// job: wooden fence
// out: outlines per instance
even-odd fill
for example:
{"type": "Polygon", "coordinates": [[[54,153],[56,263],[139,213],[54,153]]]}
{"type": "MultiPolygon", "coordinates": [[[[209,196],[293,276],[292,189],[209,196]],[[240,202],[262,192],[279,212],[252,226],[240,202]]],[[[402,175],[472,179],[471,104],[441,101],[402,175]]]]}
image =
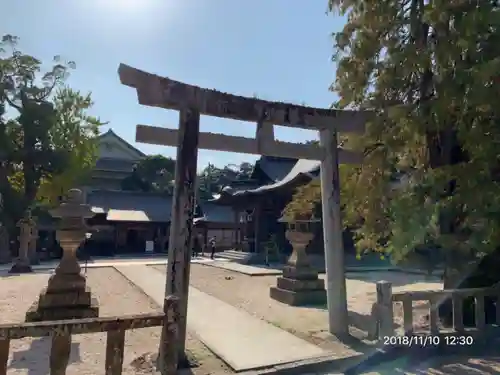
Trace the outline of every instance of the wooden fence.
{"type": "Polygon", "coordinates": [[[162,332],[159,347],[158,367],[161,375],[173,375],[177,373],[178,351],[175,345],[177,334],[177,325],[175,317],[178,313],[178,298],[169,295],[165,300],[164,312],[125,316],[81,319],[0,325],[0,375],[6,375],[8,362],[10,341],[27,337],[52,337],[52,342],[50,354],[50,375],[65,375],[69,360],[71,348],[71,336],[77,334],[81,334],[107,332],[107,336],[105,352],[105,375],[122,375],[123,366],[125,333],[127,330],[162,326],[162,332]]]}
{"type": "MultiPolygon", "coordinates": [[[[386,341],[390,337],[394,337],[399,334],[395,331],[394,310],[394,303],[402,303],[404,336],[412,337],[429,335],[429,337],[465,335],[469,337],[481,336],[485,331],[500,326],[500,287],[441,290],[403,292],[393,293],[391,282],[379,281],[376,286],[377,294],[377,300],[372,311],[372,316],[377,323],[377,334],[379,339],[386,341]],[[413,313],[413,302],[424,301],[429,302],[429,329],[425,331],[418,331],[414,330],[413,313]],[[440,328],[438,312],[440,304],[449,299],[452,301],[453,328],[440,328]],[[464,327],[464,299],[473,297],[475,301],[474,305],[475,327],[464,327]],[[491,297],[495,300],[496,316],[496,325],[487,325],[485,317],[485,297],[491,297]]],[[[395,342],[405,345],[399,338],[395,342]]],[[[416,344],[423,340],[415,340],[416,344]]],[[[440,340],[436,338],[436,343],[440,340]]]]}

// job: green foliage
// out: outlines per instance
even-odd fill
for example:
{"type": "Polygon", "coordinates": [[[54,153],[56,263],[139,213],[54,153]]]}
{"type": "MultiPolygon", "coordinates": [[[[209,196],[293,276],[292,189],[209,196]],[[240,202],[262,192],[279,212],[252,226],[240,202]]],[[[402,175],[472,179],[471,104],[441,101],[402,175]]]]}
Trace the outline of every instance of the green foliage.
{"type": "Polygon", "coordinates": [[[97,118],[86,113],[93,105],[90,94],[83,95],[79,92],[67,87],[62,87],[56,91],[52,99],[56,115],[55,123],[49,130],[53,148],[66,157],[66,168],[60,173],[54,174],[41,182],[37,199],[53,204],[57,202],[58,198],[72,188],[85,181],[90,175],[98,156],[98,138],[100,126],[104,124],[97,118]]]}
{"type": "MultiPolygon", "coordinates": [[[[155,155],[147,157],[138,163],[134,171],[122,181],[121,186],[122,190],[150,192],[164,192],[172,195],[175,176],[175,160],[159,155],[155,155]]],[[[252,172],[254,166],[250,163],[244,162],[237,166],[230,164],[222,168],[215,167],[215,165],[209,163],[198,175],[198,197],[203,200],[212,199],[214,194],[220,193],[221,189],[236,180],[248,179],[252,172]]]]}
{"type": "Polygon", "coordinates": [[[173,189],[173,183],[175,175],[175,160],[161,155],[151,155],[153,156],[148,156],[140,161],[130,176],[126,177],[122,182],[121,186],[123,190],[135,191],[172,193],[173,189]]]}
{"type": "Polygon", "coordinates": [[[432,243],[437,248],[448,250],[455,256],[490,252],[500,245],[500,196],[498,156],[500,152],[500,107],[497,102],[499,91],[498,79],[500,68],[500,12],[496,1],[469,2],[405,0],[378,1],[356,0],[330,0],[330,9],[348,18],[344,29],[335,35],[337,78],[332,88],[340,97],[337,108],[374,108],[379,114],[368,126],[365,136],[356,140],[355,148],[365,152],[365,162],[344,182],[343,190],[350,192],[344,201],[347,223],[363,221],[357,233],[358,246],[383,252],[391,250],[395,259],[404,259],[417,247],[432,243]],[[407,183],[396,183],[402,174],[408,179],[407,183]]]}
{"type": "Polygon", "coordinates": [[[151,182],[146,181],[140,177],[138,173],[134,170],[130,175],[124,178],[121,182],[121,187],[120,185],[121,190],[126,191],[150,192],[154,189],[151,182]]]}
{"type": "Polygon", "coordinates": [[[218,168],[209,163],[198,175],[198,187],[199,197],[203,200],[208,199],[212,199],[213,195],[219,193],[223,187],[230,185],[233,181],[250,179],[253,169],[253,164],[246,162],[244,162],[239,165],[229,164],[222,168],[218,168]]]}
{"type": "MultiPolygon", "coordinates": [[[[297,188],[291,200],[284,209],[282,215],[283,219],[287,221],[302,220],[308,220],[312,218],[321,218],[321,188],[319,179],[314,179],[307,184],[297,188]]],[[[352,177],[353,173],[353,169],[351,166],[341,165],[339,169],[341,181],[341,201],[345,203],[351,199],[348,196],[350,191],[346,188],[348,185],[348,179],[352,177]]],[[[359,220],[359,217],[355,211],[350,214],[359,220]]],[[[347,213],[348,209],[344,203],[343,211],[347,213]]]]}
{"type": "Polygon", "coordinates": [[[97,134],[98,120],[86,114],[92,103],[89,95],[84,96],[68,88],[61,88],[62,84],[68,76],[69,70],[74,68],[74,62],[64,62],[56,55],[51,69],[43,74],[42,69],[42,62],[34,57],[24,54],[17,49],[18,38],[7,34],[2,39],[0,46],[0,192],[3,197],[4,206],[0,214],[0,220],[11,227],[36,200],[42,191],[44,199],[51,200],[56,187],[64,187],[69,186],[78,179],[89,166],[93,164],[94,148],[91,139],[97,134]]]}
{"type": "Polygon", "coordinates": [[[309,184],[299,187],[295,192],[291,201],[287,205],[283,211],[281,218],[287,222],[292,222],[298,220],[308,220],[316,216],[316,218],[321,200],[321,190],[319,180],[312,180],[309,184]]]}
{"type": "Polygon", "coordinates": [[[281,252],[279,247],[277,238],[275,234],[272,234],[269,238],[264,244],[264,248],[266,257],[266,261],[267,263],[272,262],[280,262],[281,260],[281,252]]]}

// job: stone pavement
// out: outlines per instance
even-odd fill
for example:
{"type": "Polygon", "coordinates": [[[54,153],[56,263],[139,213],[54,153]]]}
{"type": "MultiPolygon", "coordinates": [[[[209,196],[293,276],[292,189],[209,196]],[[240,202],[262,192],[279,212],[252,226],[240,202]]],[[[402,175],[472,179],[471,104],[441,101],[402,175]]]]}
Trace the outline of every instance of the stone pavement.
{"type": "MultiPolygon", "coordinates": [[[[167,264],[167,257],[158,257],[152,256],[150,257],[106,257],[93,259],[87,262],[87,264],[83,261],[78,262],[83,269],[85,265],[89,268],[96,267],[113,267],[116,265],[160,265],[167,264]]],[[[32,265],[31,268],[35,271],[45,271],[55,269],[59,263],[59,260],[52,260],[54,261],[43,262],[38,265],[32,265]]],[[[192,259],[192,263],[206,263],[213,262],[213,260],[200,257],[192,259]]],[[[13,264],[4,264],[0,266],[0,275],[5,272],[8,272],[11,268],[13,264]]]]}
{"type": "MultiPolygon", "coordinates": [[[[242,371],[270,367],[281,364],[312,358],[327,354],[324,350],[297,337],[288,332],[266,322],[190,286],[189,291],[188,320],[188,327],[206,346],[236,371],[242,371]]],[[[161,306],[164,298],[165,274],[144,265],[120,265],[114,267],[161,306]]]]}
{"type": "MultiPolygon", "coordinates": [[[[202,262],[205,265],[223,269],[244,274],[250,276],[263,276],[282,275],[282,265],[276,264],[272,264],[268,266],[262,265],[251,265],[238,263],[233,261],[223,260],[218,260],[216,256],[216,260],[202,262]]],[[[360,266],[358,267],[346,267],[346,272],[360,272],[383,271],[405,272],[401,268],[393,267],[364,267],[360,266]]]]}
{"type": "MultiPolygon", "coordinates": [[[[205,265],[240,273],[250,276],[277,276],[282,274],[281,270],[283,265],[273,264],[268,266],[262,265],[249,265],[227,260],[218,260],[216,256],[216,260],[210,260],[208,259],[201,262],[205,265]]],[[[429,274],[425,271],[416,269],[403,268],[394,266],[382,266],[378,267],[364,266],[358,266],[354,267],[346,266],[346,272],[350,273],[369,272],[383,272],[388,271],[413,274],[429,274]]],[[[434,276],[439,276],[443,273],[440,271],[436,271],[431,274],[434,276]]]]}
{"type": "MultiPolygon", "coordinates": [[[[167,263],[166,259],[161,260],[157,259],[145,260],[147,259],[142,260],[114,259],[101,259],[99,260],[95,260],[87,263],[87,268],[100,267],[112,267],[117,264],[140,264],[159,265],[167,263]]],[[[54,269],[59,264],[59,260],[44,262],[38,265],[32,265],[31,268],[35,271],[44,271],[54,269]]],[[[11,267],[11,263],[6,265],[0,265],[0,272],[9,271],[11,267]]],[[[85,266],[85,262],[81,261],[79,263],[82,268],[86,267],[85,266]]]]}
{"type": "Polygon", "coordinates": [[[270,265],[271,266],[259,265],[248,265],[226,260],[217,260],[217,256],[216,259],[210,262],[203,262],[204,265],[220,268],[230,271],[241,273],[250,276],[267,276],[280,275],[282,274],[281,267],[277,265],[276,266],[270,265]]]}

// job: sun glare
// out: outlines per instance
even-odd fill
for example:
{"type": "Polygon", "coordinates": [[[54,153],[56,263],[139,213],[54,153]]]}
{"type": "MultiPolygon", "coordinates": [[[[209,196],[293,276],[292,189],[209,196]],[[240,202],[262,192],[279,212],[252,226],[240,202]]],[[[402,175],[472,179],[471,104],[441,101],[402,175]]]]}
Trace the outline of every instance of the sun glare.
{"type": "Polygon", "coordinates": [[[142,7],[147,6],[148,2],[150,2],[151,1],[143,0],[101,0],[99,3],[103,6],[109,8],[113,8],[117,10],[135,10],[142,7]]]}
{"type": "Polygon", "coordinates": [[[114,13],[123,14],[154,13],[158,11],[161,13],[167,11],[170,13],[178,8],[179,0],[88,0],[80,4],[87,9],[99,10],[106,13],[110,12],[114,13]]]}
{"type": "Polygon", "coordinates": [[[90,14],[97,24],[95,27],[104,32],[113,34],[114,33],[133,33],[138,32],[142,34],[152,30],[156,27],[157,23],[151,21],[160,19],[163,23],[181,9],[178,5],[178,0],[89,0],[79,3],[80,7],[90,14]]]}

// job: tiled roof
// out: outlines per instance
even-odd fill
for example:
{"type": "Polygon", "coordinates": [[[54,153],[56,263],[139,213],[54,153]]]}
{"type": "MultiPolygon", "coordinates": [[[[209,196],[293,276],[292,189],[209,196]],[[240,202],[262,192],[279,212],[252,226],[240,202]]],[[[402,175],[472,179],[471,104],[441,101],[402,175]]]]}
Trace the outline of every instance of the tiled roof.
{"type": "Polygon", "coordinates": [[[256,181],[248,181],[247,183],[243,184],[238,183],[238,184],[234,183],[234,182],[229,185],[230,186],[226,186],[221,190],[221,194],[228,193],[233,194],[234,192],[241,191],[245,191],[250,189],[254,189],[260,186],[256,181]]]}
{"type": "MultiPolygon", "coordinates": [[[[256,195],[288,186],[292,186],[296,184],[302,183],[306,180],[310,180],[315,178],[319,175],[320,163],[319,161],[315,161],[300,159],[295,164],[286,176],[281,180],[274,183],[254,188],[250,188],[245,190],[231,191],[226,191],[226,196],[230,195],[234,197],[244,197],[250,195],[256,195]]],[[[217,196],[214,201],[224,201],[224,194],[217,196]]]]}
{"type": "Polygon", "coordinates": [[[262,156],[257,163],[260,168],[270,179],[272,181],[276,182],[282,180],[292,169],[296,163],[297,159],[262,156]]]}
{"type": "Polygon", "coordinates": [[[95,170],[113,171],[128,172],[132,172],[136,162],[131,160],[118,159],[108,158],[99,158],[96,162],[95,170]]]}
{"type": "Polygon", "coordinates": [[[87,198],[87,202],[91,207],[92,211],[97,214],[107,214],[107,219],[111,221],[129,221],[152,222],[169,222],[171,218],[172,197],[170,196],[148,193],[128,192],[112,190],[96,190],[89,193],[87,198]]]}
{"type": "Polygon", "coordinates": [[[99,135],[99,138],[111,137],[114,138],[121,144],[132,151],[137,154],[141,157],[145,157],[146,155],[141,151],[132,145],[124,139],[116,134],[112,129],[108,129],[108,131],[104,133],[99,135]]]}
{"type": "Polygon", "coordinates": [[[268,191],[277,189],[293,183],[300,178],[305,177],[311,179],[315,178],[318,174],[320,166],[320,161],[315,161],[303,159],[299,159],[295,164],[286,176],[282,179],[272,184],[259,187],[255,189],[244,192],[239,192],[234,195],[248,193],[256,193],[268,191]]]}
{"type": "Polygon", "coordinates": [[[199,221],[202,221],[214,223],[234,223],[234,212],[231,207],[218,205],[213,203],[207,202],[202,202],[200,204],[203,215],[202,217],[194,219],[195,223],[199,221]]]}

